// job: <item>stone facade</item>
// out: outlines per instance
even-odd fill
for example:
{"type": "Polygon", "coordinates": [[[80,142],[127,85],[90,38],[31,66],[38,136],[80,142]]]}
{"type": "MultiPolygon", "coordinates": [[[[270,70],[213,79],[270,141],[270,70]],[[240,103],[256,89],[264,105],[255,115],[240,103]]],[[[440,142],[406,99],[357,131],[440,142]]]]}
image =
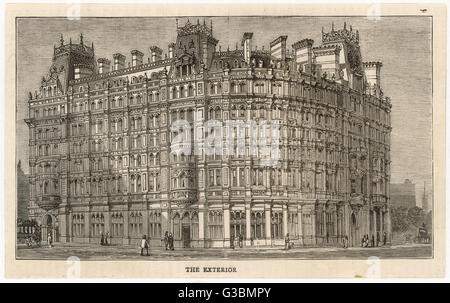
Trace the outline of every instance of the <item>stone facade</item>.
{"type": "MultiPolygon", "coordinates": [[[[94,45],[87,46],[81,35],[79,44],[65,43],[63,37],[55,50],[49,74],[43,77],[40,89],[29,96],[30,164],[31,169],[30,216],[41,223],[45,233],[52,231],[57,241],[98,243],[101,233],[109,232],[113,243],[133,244],[145,234],[150,236],[152,245],[161,245],[165,230],[173,233],[176,247],[230,247],[230,238],[242,235],[246,246],[284,245],[284,238],[289,232],[290,240],[301,246],[339,245],[347,235],[351,246],[359,245],[364,234],[381,236],[386,231],[390,237],[389,200],[390,152],[390,99],[383,96],[380,86],[380,62],[362,63],[359,45],[359,33],[346,28],[325,33],[322,28],[322,44],[314,48],[314,41],[307,39],[294,43],[289,50],[286,35],[274,39],[267,50],[252,48],[252,33],[244,33],[241,45],[234,50],[217,50],[218,40],[213,37],[212,25],[188,22],[182,27],[177,27],[177,41],[168,45],[168,56],[158,47],[151,47],[148,62],[144,62],[142,53],[133,49],[131,64],[126,65],[126,55],[114,53],[113,60],[94,58],[94,45]],[[264,166],[246,150],[244,155],[176,155],[171,152],[171,143],[176,133],[170,130],[174,120],[188,120],[192,128],[210,119],[225,120],[280,120],[279,160],[276,166],[264,166]]],[[[204,142],[205,138],[196,136],[195,143],[204,142]]]]}

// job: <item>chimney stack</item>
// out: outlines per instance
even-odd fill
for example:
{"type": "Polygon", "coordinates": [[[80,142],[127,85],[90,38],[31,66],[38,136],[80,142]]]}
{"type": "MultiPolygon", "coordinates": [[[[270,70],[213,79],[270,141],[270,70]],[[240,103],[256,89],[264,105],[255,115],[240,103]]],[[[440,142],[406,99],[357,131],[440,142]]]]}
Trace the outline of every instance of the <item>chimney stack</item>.
{"type": "Polygon", "coordinates": [[[243,46],[244,54],[244,59],[248,65],[250,62],[252,46],[251,44],[252,40],[253,33],[247,32],[245,33],[244,33],[241,44],[243,46]]]}
{"type": "Polygon", "coordinates": [[[151,58],[151,62],[155,62],[161,60],[162,58],[162,51],[159,47],[155,46],[151,46],[153,47],[150,47],[151,58]]]}
{"type": "Polygon", "coordinates": [[[312,70],[312,48],[314,41],[311,39],[304,39],[302,40],[297,42],[292,45],[292,47],[294,50],[294,56],[297,69],[297,71],[300,66],[300,71],[310,73],[312,70]]]}
{"type": "Polygon", "coordinates": [[[143,56],[144,54],[138,50],[133,50],[131,51],[132,59],[132,65],[133,67],[142,65],[143,61],[143,56]]]}
{"type": "Polygon", "coordinates": [[[123,55],[119,53],[117,53],[113,55],[114,63],[114,69],[115,71],[121,69],[123,69],[125,66],[125,61],[126,57],[123,55]]]}
{"type": "Polygon", "coordinates": [[[380,85],[380,73],[382,65],[382,63],[380,62],[364,62],[363,65],[366,78],[367,81],[370,85],[372,88],[375,84],[379,89],[380,85]]]}
{"type": "Polygon", "coordinates": [[[170,43],[168,46],[169,53],[169,57],[171,60],[174,56],[175,47],[175,43],[170,43]]]}
{"type": "Polygon", "coordinates": [[[270,43],[270,53],[272,57],[282,60],[284,62],[286,58],[286,44],[287,36],[280,36],[274,40],[270,43]]]}
{"type": "Polygon", "coordinates": [[[97,60],[98,66],[98,73],[101,74],[106,73],[110,71],[110,60],[109,60],[105,58],[100,58],[97,60]]]}

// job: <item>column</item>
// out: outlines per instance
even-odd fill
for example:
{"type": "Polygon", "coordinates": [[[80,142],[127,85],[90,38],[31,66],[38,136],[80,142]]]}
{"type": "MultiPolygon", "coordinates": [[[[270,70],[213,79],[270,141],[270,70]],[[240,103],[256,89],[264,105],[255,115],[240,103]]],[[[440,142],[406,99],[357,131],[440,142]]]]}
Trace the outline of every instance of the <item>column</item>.
{"type": "Polygon", "coordinates": [[[229,205],[225,205],[224,208],[224,247],[230,247],[230,212],[229,205]]]}
{"type": "Polygon", "coordinates": [[[142,214],[143,215],[142,220],[143,220],[142,224],[143,230],[143,234],[147,235],[148,239],[150,239],[149,229],[148,218],[149,213],[148,212],[147,206],[147,202],[143,202],[145,203],[144,208],[142,214]]]}
{"type": "Polygon", "coordinates": [[[314,205],[313,208],[311,212],[311,238],[312,236],[311,244],[317,244],[316,233],[316,217],[317,213],[314,205]]]}
{"type": "Polygon", "coordinates": [[[337,218],[337,212],[338,210],[336,205],[333,205],[333,225],[334,233],[333,238],[334,236],[334,242],[335,244],[339,243],[338,231],[337,218]]]}
{"type": "Polygon", "coordinates": [[[246,227],[246,233],[245,240],[245,244],[249,246],[251,245],[250,241],[251,235],[251,208],[250,204],[247,204],[245,208],[246,227]]]}
{"type": "Polygon", "coordinates": [[[391,243],[392,239],[391,221],[390,213],[390,209],[388,208],[386,212],[386,219],[387,239],[387,243],[391,243]]]}
{"type": "Polygon", "coordinates": [[[376,238],[377,234],[377,211],[375,207],[373,210],[374,217],[373,215],[373,229],[374,243],[375,247],[377,244],[377,236],[376,238]]]}
{"type": "MultiPolygon", "coordinates": [[[[105,235],[108,231],[109,233],[111,238],[112,233],[111,230],[111,218],[109,210],[108,210],[104,212],[105,220],[104,227],[105,235]]],[[[108,239],[109,243],[111,240],[112,239],[108,239]]],[[[109,244],[111,244],[110,242],[109,244]]]]}
{"type": "MultiPolygon", "coordinates": [[[[169,231],[169,227],[168,210],[166,209],[162,209],[161,214],[161,222],[162,234],[165,234],[166,231],[169,231]]],[[[200,216],[199,219],[200,221],[200,216]]]]}
{"type": "Polygon", "coordinates": [[[323,238],[322,242],[325,243],[326,243],[328,239],[329,242],[330,234],[329,236],[328,233],[328,227],[327,218],[326,205],[324,205],[323,210],[322,216],[323,220],[323,229],[322,234],[323,238]],[[326,236],[328,235],[328,237],[326,236]]]}
{"type": "Polygon", "coordinates": [[[123,212],[124,220],[124,231],[123,240],[123,244],[128,244],[130,243],[129,234],[129,212],[130,211],[126,210],[123,212]]]}
{"type": "MultiPolygon", "coordinates": [[[[67,216],[65,209],[64,211],[63,209],[64,213],[59,214],[59,225],[60,241],[63,242],[69,242],[69,237],[68,232],[69,230],[67,224],[67,216]]],[[[55,240],[57,239],[55,238],[54,238],[55,240]]]]}
{"type": "Polygon", "coordinates": [[[303,222],[302,213],[302,206],[300,205],[298,205],[298,232],[299,244],[302,245],[303,245],[303,231],[302,220],[303,222]]]}
{"type": "Polygon", "coordinates": [[[72,242],[73,240],[73,234],[74,236],[73,229],[73,223],[72,212],[69,212],[68,217],[68,221],[69,227],[68,225],[69,233],[67,242],[72,242]]]}
{"type": "Polygon", "coordinates": [[[84,227],[84,241],[85,243],[89,243],[90,239],[90,213],[89,211],[84,213],[85,222],[84,227]]]}
{"type": "Polygon", "coordinates": [[[287,206],[288,205],[284,204],[282,209],[283,221],[283,237],[287,237],[286,236],[288,232],[288,219],[287,206]]]}
{"type": "Polygon", "coordinates": [[[343,236],[347,236],[349,240],[349,246],[352,246],[353,240],[351,237],[350,227],[351,221],[350,223],[351,218],[350,217],[351,213],[349,205],[345,205],[343,209],[343,226],[344,224],[343,236]]]}
{"type": "Polygon", "coordinates": [[[203,209],[199,209],[199,247],[205,247],[205,210],[203,209]]]}
{"type": "Polygon", "coordinates": [[[270,206],[268,206],[265,210],[265,225],[266,243],[267,245],[271,244],[271,213],[270,206]]]}
{"type": "Polygon", "coordinates": [[[366,229],[365,233],[362,235],[367,234],[370,236],[370,208],[368,208],[367,211],[366,229]]]}

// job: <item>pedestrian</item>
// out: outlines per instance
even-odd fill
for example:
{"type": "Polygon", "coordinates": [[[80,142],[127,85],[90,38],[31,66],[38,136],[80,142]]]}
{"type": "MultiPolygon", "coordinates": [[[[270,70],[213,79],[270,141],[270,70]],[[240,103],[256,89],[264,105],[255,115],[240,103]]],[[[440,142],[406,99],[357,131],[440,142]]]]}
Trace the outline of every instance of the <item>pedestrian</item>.
{"type": "Polygon", "coordinates": [[[380,242],[380,234],[381,233],[377,232],[376,242],[376,246],[379,246],[380,242]]]}
{"type": "Polygon", "coordinates": [[[143,252],[145,248],[146,251],[146,255],[149,256],[149,243],[148,243],[146,235],[143,235],[140,246],[141,250],[141,251],[140,255],[143,256],[143,252]]]}
{"type": "Polygon", "coordinates": [[[285,239],[285,249],[288,250],[289,250],[290,246],[289,232],[288,234],[287,232],[285,239]]]}
{"type": "Polygon", "coordinates": [[[343,240],[344,246],[343,244],[344,248],[348,248],[349,242],[348,237],[349,236],[345,235],[343,240]]]}
{"type": "Polygon", "coordinates": [[[105,237],[105,245],[109,245],[108,239],[110,238],[110,233],[108,232],[110,231],[106,232],[105,237]]]}
{"type": "Polygon", "coordinates": [[[243,238],[242,234],[239,234],[239,247],[242,248],[243,246],[243,238]]]}
{"type": "Polygon", "coordinates": [[[169,234],[167,230],[164,235],[164,240],[165,250],[168,250],[169,244],[169,234]]]}
{"type": "Polygon", "coordinates": [[[101,234],[100,245],[104,246],[103,245],[105,244],[105,240],[103,232],[101,234]]]}
{"type": "Polygon", "coordinates": [[[375,247],[375,238],[373,234],[372,233],[371,243],[371,247],[375,247]]]}
{"type": "Polygon", "coordinates": [[[49,232],[48,235],[47,239],[47,243],[49,248],[52,248],[52,245],[53,241],[51,232],[49,232]]]}
{"type": "Polygon", "coordinates": [[[235,248],[234,241],[235,239],[234,234],[231,234],[230,239],[230,248],[234,249],[235,248]]]}
{"type": "Polygon", "coordinates": [[[362,242],[361,241],[361,246],[364,247],[365,243],[365,239],[366,235],[363,235],[362,242]]]}
{"type": "Polygon", "coordinates": [[[387,234],[385,231],[383,234],[383,245],[385,246],[387,242],[387,234]]]}
{"type": "Polygon", "coordinates": [[[169,233],[168,238],[169,246],[170,250],[174,250],[174,241],[172,233],[169,233]]]}

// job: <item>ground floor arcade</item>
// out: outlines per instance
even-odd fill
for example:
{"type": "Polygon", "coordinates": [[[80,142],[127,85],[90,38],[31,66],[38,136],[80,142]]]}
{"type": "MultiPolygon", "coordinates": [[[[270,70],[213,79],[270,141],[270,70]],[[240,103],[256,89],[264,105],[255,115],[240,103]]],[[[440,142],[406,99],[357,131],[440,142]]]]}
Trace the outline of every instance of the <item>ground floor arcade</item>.
{"type": "Polygon", "coordinates": [[[367,234],[370,239],[374,238],[375,242],[382,241],[385,233],[389,242],[391,226],[389,210],[386,206],[354,205],[345,202],[335,203],[315,201],[295,203],[256,203],[225,205],[193,205],[186,207],[168,206],[163,203],[144,208],[139,204],[124,205],[113,207],[63,207],[39,214],[36,218],[41,225],[44,240],[50,232],[55,241],[87,243],[100,243],[101,234],[109,234],[109,242],[116,245],[137,243],[145,235],[149,237],[151,246],[163,246],[165,231],[173,234],[175,247],[193,248],[198,247],[230,247],[232,238],[238,246],[240,238],[242,246],[273,246],[284,245],[287,233],[295,246],[341,246],[344,238],[348,237],[349,246],[361,246],[362,237],[367,234]]]}

